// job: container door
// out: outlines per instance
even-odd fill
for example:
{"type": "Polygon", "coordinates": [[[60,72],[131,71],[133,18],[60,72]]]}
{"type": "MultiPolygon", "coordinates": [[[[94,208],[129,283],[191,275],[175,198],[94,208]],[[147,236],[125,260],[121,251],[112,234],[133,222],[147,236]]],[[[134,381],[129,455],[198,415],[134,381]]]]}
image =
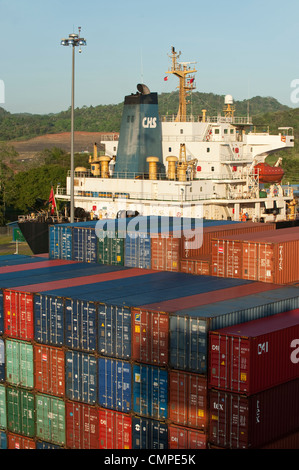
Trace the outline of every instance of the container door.
{"type": "Polygon", "coordinates": [[[215,387],[216,388],[226,390],[229,386],[229,360],[230,362],[229,353],[229,337],[226,335],[217,334],[212,332],[209,335],[209,349],[210,353],[209,360],[209,384],[211,388],[215,387]]]}
{"type": "Polygon", "coordinates": [[[250,343],[247,338],[233,337],[233,335],[230,339],[231,350],[230,353],[230,370],[231,372],[229,388],[232,391],[243,393],[249,393],[249,386],[250,350],[250,343]]]}

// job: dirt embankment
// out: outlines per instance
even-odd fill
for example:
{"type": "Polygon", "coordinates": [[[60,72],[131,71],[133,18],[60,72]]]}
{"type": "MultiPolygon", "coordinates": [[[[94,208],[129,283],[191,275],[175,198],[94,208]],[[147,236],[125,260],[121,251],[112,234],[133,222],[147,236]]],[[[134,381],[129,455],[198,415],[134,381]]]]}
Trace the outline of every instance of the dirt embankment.
{"type": "MultiPolygon", "coordinates": [[[[65,133],[53,134],[48,134],[30,139],[25,141],[12,141],[8,143],[13,146],[18,153],[20,159],[34,158],[37,154],[47,148],[48,149],[58,147],[68,152],[71,152],[71,132],[63,132],[65,133]]],[[[100,146],[100,142],[103,135],[108,135],[113,133],[89,132],[82,132],[76,131],[74,134],[74,152],[85,152],[92,153],[95,141],[99,147],[100,146]]]]}

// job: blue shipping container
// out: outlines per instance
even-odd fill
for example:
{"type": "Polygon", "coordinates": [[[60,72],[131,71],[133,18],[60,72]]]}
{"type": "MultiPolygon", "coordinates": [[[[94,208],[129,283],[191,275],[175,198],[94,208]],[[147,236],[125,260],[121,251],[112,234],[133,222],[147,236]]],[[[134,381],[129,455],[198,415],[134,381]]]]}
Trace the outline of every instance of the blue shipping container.
{"type": "Polygon", "coordinates": [[[98,403],[103,407],[118,411],[125,412],[131,411],[131,381],[132,377],[131,368],[131,364],[128,362],[110,358],[99,358],[98,363],[98,403]]]}
{"type": "Polygon", "coordinates": [[[151,269],[151,239],[147,234],[141,233],[137,235],[135,234],[127,233],[125,244],[125,258],[124,265],[130,267],[135,267],[145,269],[151,269]]]}
{"type": "Polygon", "coordinates": [[[66,346],[72,349],[79,349],[87,351],[96,351],[96,338],[97,334],[96,321],[96,306],[94,302],[82,301],[74,299],[65,299],[65,342],[66,346]]]}
{"type": "Polygon", "coordinates": [[[299,308],[299,289],[295,287],[285,287],[230,300],[222,301],[198,307],[182,310],[170,315],[169,325],[170,335],[170,366],[177,369],[203,374],[207,374],[208,366],[208,331],[222,328],[256,319],[299,308]]]}
{"type": "Polygon", "coordinates": [[[34,332],[35,340],[40,343],[58,346],[64,345],[64,303],[62,298],[54,296],[49,296],[46,294],[34,294],[34,332]]]}
{"type": "Polygon", "coordinates": [[[73,256],[72,248],[73,228],[73,224],[57,224],[49,227],[49,259],[59,259],[72,260],[73,256]]]}
{"type": "Polygon", "coordinates": [[[0,449],[7,449],[7,439],[6,432],[2,431],[0,431],[0,449]]]}
{"type": "Polygon", "coordinates": [[[162,420],[167,419],[168,413],[168,375],[167,371],[159,367],[142,364],[135,364],[133,367],[133,411],[139,415],[162,420]]]}
{"type": "Polygon", "coordinates": [[[82,262],[93,263],[97,263],[97,237],[95,231],[95,227],[73,227],[73,260],[82,262]]]}
{"type": "Polygon", "coordinates": [[[150,449],[157,450],[168,449],[168,427],[165,423],[147,418],[133,417],[132,420],[132,449],[150,449]]]}
{"type": "Polygon", "coordinates": [[[97,399],[97,361],[95,357],[90,354],[77,351],[73,351],[67,350],[65,356],[66,397],[71,400],[78,401],[89,404],[95,404],[97,399]]]}
{"type": "Polygon", "coordinates": [[[124,359],[129,359],[131,356],[131,310],[127,307],[107,305],[105,304],[98,304],[98,351],[101,355],[124,359]]]}

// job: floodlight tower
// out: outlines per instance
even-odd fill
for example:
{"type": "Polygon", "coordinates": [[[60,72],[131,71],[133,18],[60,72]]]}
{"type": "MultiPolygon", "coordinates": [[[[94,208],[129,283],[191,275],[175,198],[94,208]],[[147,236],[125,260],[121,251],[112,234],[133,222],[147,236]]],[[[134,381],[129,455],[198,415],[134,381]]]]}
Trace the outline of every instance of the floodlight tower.
{"type": "Polygon", "coordinates": [[[78,29],[78,34],[73,33],[68,35],[70,36],[61,40],[61,45],[66,46],[72,46],[72,75],[71,98],[71,159],[70,182],[71,180],[70,189],[70,222],[74,223],[74,98],[75,68],[75,47],[80,46],[79,50],[80,54],[82,52],[81,47],[86,45],[86,40],[80,36],[81,28],[80,26],[78,29]]]}

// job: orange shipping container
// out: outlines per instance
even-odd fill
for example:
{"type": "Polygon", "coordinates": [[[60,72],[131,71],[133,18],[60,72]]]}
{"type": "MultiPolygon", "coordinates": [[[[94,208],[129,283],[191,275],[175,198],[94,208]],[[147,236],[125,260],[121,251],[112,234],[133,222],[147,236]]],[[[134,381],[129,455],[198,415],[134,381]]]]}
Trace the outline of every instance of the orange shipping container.
{"type": "Polygon", "coordinates": [[[232,236],[222,239],[214,239],[212,243],[212,265],[211,274],[220,277],[234,277],[271,283],[284,284],[295,282],[299,280],[299,265],[294,260],[299,259],[299,227],[292,227],[294,228],[281,229],[274,232],[254,234],[244,234],[238,237],[232,236]]]}
{"type": "Polygon", "coordinates": [[[255,233],[263,231],[275,231],[276,227],[275,224],[268,223],[244,222],[236,224],[222,225],[204,227],[202,233],[200,232],[196,238],[188,240],[188,237],[182,236],[181,241],[181,254],[183,259],[197,259],[207,255],[211,255],[211,244],[213,238],[225,238],[232,235],[236,235],[237,236],[244,233],[255,233]],[[191,246],[195,244],[195,249],[191,246]],[[195,241],[197,237],[198,242],[195,241]],[[202,239],[202,245],[201,242],[201,237],[202,239]]]}
{"type": "Polygon", "coordinates": [[[181,240],[178,233],[176,237],[173,234],[169,234],[167,238],[162,235],[160,235],[151,239],[151,267],[153,270],[164,271],[173,271],[178,272],[180,269],[180,263],[181,255],[180,251],[181,245],[181,240]]]}

